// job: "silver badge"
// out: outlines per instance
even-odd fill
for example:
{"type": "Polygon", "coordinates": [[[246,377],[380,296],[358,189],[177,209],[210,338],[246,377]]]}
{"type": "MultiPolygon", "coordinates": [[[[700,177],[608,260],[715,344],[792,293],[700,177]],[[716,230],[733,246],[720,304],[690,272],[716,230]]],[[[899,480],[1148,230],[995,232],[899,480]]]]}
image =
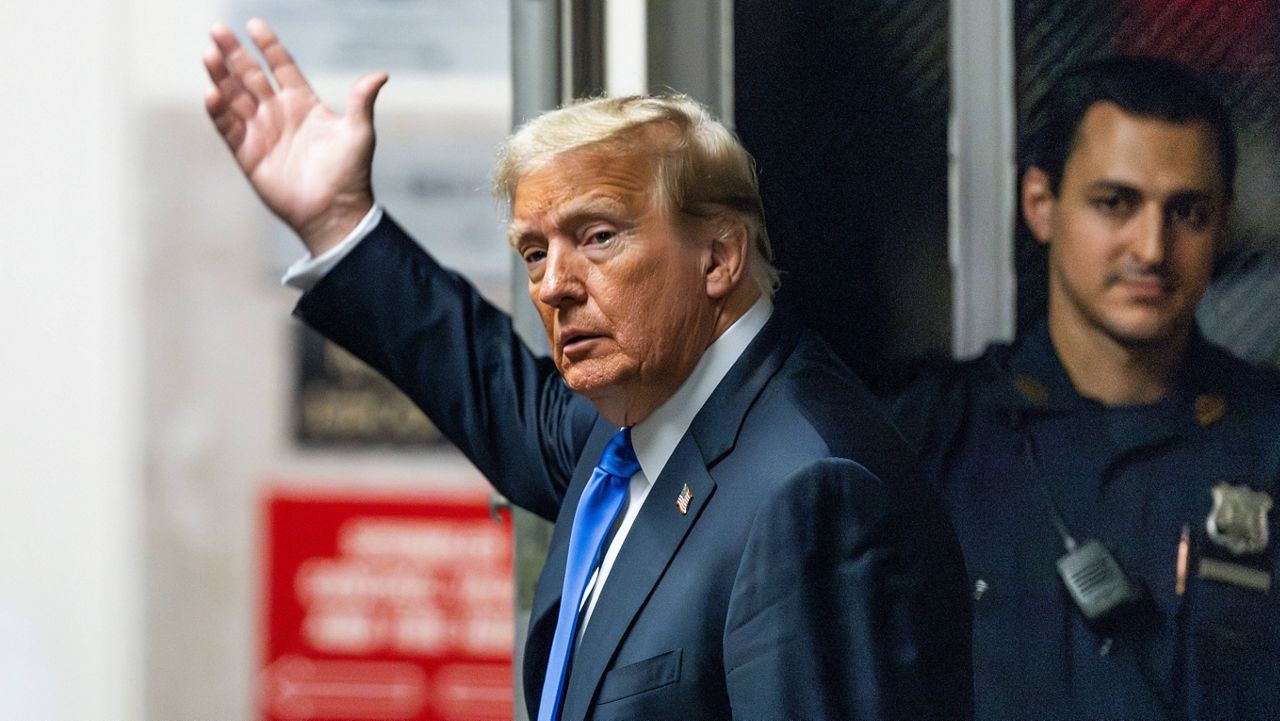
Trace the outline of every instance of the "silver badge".
{"type": "Polygon", "coordinates": [[[1206,521],[1206,529],[1210,539],[1235,555],[1253,554],[1266,550],[1268,543],[1268,532],[1267,515],[1273,504],[1271,497],[1266,492],[1256,491],[1244,486],[1238,486],[1222,483],[1212,488],[1213,507],[1206,521]]]}

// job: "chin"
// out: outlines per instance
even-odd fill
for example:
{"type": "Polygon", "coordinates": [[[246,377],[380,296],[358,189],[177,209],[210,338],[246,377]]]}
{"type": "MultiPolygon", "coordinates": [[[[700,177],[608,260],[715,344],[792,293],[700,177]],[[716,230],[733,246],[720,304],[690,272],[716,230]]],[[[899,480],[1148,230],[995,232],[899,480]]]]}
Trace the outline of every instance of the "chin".
{"type": "Polygon", "coordinates": [[[1127,345],[1142,347],[1162,345],[1179,338],[1190,326],[1190,320],[1172,320],[1165,318],[1148,320],[1141,322],[1117,323],[1111,325],[1110,332],[1113,337],[1127,345]]]}
{"type": "Polygon", "coordinates": [[[614,370],[601,363],[591,360],[583,360],[560,368],[561,375],[570,389],[582,395],[589,397],[607,393],[609,389],[619,387],[619,374],[614,370]]]}

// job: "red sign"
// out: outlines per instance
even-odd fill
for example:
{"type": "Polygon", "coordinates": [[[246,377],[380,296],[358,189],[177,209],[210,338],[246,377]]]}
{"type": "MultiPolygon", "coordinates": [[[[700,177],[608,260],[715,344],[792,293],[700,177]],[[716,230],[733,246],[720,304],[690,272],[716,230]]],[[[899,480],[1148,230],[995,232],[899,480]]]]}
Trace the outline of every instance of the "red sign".
{"type": "Polygon", "coordinates": [[[513,594],[511,525],[494,523],[484,497],[468,502],[422,498],[277,492],[267,498],[265,540],[265,659],[259,682],[260,716],[271,721],[302,719],[391,719],[436,721],[506,719],[512,718],[513,594]]]}

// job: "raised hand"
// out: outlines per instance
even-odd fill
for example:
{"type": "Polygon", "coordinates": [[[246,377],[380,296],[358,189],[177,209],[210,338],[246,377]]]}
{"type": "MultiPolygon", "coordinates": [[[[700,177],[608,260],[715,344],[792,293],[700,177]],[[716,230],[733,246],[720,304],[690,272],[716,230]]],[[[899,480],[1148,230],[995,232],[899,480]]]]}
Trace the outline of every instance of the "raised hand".
{"type": "Polygon", "coordinates": [[[297,233],[313,255],[319,255],[347,235],[372,206],[371,169],[374,146],[373,104],[388,75],[382,72],[364,76],[352,87],[345,113],[340,115],[322,104],[270,27],[256,18],[248,23],[247,32],[266,60],[268,68],[261,67],[224,24],[210,30],[215,45],[203,55],[204,64],[214,85],[205,95],[206,110],[256,192],[269,208],[297,233]],[[273,74],[277,87],[273,88],[266,72],[273,74]]]}

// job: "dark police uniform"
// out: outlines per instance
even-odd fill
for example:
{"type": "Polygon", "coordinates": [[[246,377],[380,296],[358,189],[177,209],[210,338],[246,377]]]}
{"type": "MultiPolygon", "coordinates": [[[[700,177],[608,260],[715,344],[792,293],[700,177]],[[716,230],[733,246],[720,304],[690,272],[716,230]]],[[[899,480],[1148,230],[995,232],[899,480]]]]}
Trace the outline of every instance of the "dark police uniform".
{"type": "Polygon", "coordinates": [[[995,346],[979,359],[924,376],[893,404],[897,421],[922,454],[926,476],[940,488],[954,520],[973,588],[976,717],[982,718],[1280,718],[1280,561],[1277,512],[1270,508],[1280,476],[1280,376],[1240,361],[1194,334],[1176,386],[1164,401],[1151,405],[1108,407],[1078,395],[1054,352],[1044,322],[1013,346],[995,346]],[[1067,591],[1055,565],[1064,552],[1064,532],[1080,544],[1093,538],[1107,547],[1141,596],[1098,621],[1087,622],[1067,591]]]}

